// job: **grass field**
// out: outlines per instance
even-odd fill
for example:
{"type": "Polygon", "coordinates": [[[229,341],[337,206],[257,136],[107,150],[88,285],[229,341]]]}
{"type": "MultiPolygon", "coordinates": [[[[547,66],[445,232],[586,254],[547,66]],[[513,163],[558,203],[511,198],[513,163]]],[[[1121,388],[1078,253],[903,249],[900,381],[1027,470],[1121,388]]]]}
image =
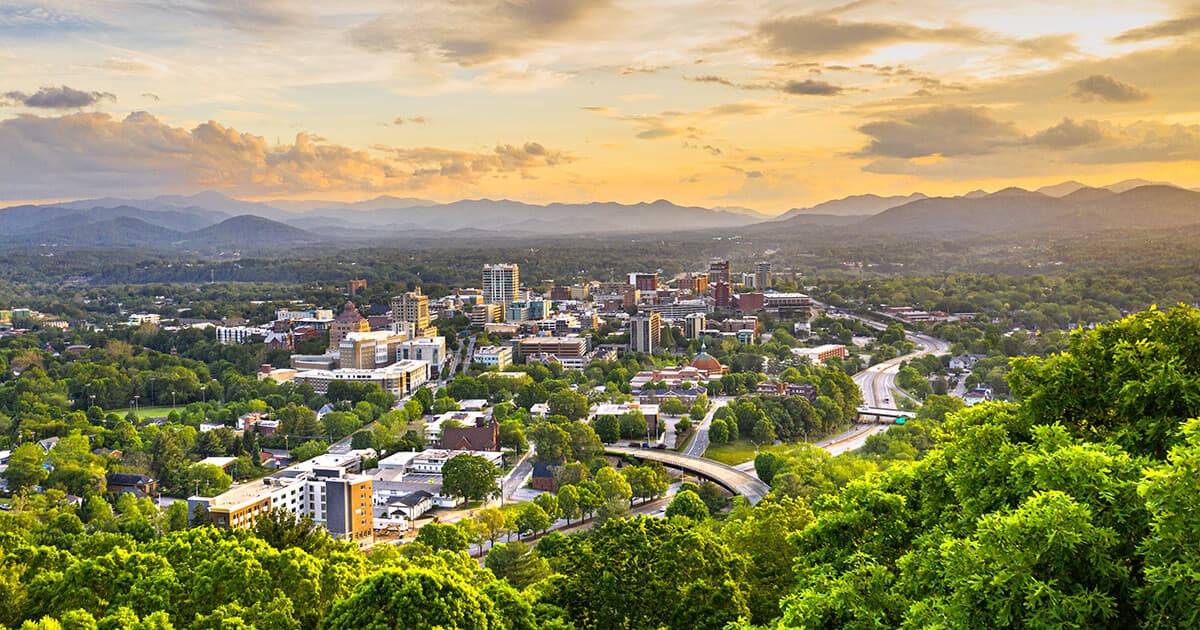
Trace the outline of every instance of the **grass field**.
{"type": "MultiPolygon", "coordinates": [[[[748,439],[740,439],[734,442],[718,445],[710,445],[703,456],[729,465],[736,465],[751,461],[755,458],[757,452],[753,443],[748,439]]],[[[811,446],[802,442],[800,443],[786,443],[764,447],[757,450],[770,452],[780,455],[794,455],[811,446]]]]}
{"type": "Polygon", "coordinates": [[[143,418],[165,417],[169,415],[173,408],[169,406],[149,407],[145,406],[141,406],[136,410],[136,414],[139,418],[143,418]]]}

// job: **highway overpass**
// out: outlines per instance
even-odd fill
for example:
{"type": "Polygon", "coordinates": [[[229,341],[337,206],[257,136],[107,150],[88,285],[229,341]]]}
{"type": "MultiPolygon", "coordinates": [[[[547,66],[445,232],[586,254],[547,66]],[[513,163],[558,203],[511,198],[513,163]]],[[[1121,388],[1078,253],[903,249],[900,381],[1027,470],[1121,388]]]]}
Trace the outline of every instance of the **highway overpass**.
{"type": "Polygon", "coordinates": [[[859,422],[891,423],[894,424],[897,418],[913,418],[916,412],[900,410],[893,408],[864,406],[858,409],[859,422]]]}
{"type": "Polygon", "coordinates": [[[713,482],[733,493],[743,496],[753,505],[766,496],[770,489],[768,485],[753,475],[713,460],[685,455],[674,451],[616,446],[608,446],[604,449],[610,454],[631,456],[641,460],[657,461],[668,467],[683,471],[713,482]]]}

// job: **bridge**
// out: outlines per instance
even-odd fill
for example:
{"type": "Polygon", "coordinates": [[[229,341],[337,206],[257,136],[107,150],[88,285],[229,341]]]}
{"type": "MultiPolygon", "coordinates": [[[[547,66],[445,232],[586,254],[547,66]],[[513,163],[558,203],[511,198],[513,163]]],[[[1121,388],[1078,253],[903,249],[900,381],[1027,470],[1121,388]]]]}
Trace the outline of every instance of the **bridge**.
{"type": "Polygon", "coordinates": [[[903,418],[909,419],[914,417],[915,412],[902,410],[891,408],[865,406],[859,408],[858,413],[860,422],[872,422],[880,424],[894,424],[898,418],[903,418]]]}
{"type": "Polygon", "coordinates": [[[755,476],[749,473],[710,459],[685,455],[674,451],[616,446],[606,446],[605,451],[610,454],[631,456],[638,459],[660,462],[665,466],[693,474],[703,479],[711,481],[733,493],[745,497],[750,504],[756,504],[770,492],[770,487],[755,476]]]}

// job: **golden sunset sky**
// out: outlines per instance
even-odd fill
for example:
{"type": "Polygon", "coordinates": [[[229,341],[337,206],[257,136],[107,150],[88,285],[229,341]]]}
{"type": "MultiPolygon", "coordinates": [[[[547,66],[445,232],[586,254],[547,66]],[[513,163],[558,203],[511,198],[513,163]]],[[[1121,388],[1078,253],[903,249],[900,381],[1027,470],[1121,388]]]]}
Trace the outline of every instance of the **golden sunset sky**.
{"type": "Polygon", "coordinates": [[[1136,177],[1200,187],[1200,4],[1183,2],[877,1],[837,2],[565,0],[456,0],[304,2],[104,0],[0,3],[0,201],[187,193],[210,189],[249,199],[305,198],[355,200],[387,194],[443,201],[485,197],[535,202],[644,201],[665,198],[684,205],[749,207],[772,213],[856,193],[949,195],[1015,185],[1030,188],[1072,179],[1096,186],[1136,177]]]}

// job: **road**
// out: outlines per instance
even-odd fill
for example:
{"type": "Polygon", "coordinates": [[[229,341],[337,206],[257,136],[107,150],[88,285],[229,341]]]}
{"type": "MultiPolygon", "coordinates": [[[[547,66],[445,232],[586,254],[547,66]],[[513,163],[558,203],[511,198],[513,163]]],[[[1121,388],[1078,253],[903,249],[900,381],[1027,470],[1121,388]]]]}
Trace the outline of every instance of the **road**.
{"type": "MultiPolygon", "coordinates": [[[[910,333],[907,338],[918,346],[917,351],[873,365],[854,375],[853,379],[863,393],[864,403],[868,406],[889,409],[897,409],[893,395],[893,390],[897,390],[895,380],[901,364],[912,359],[930,354],[940,355],[949,352],[949,342],[924,335],[910,333]]],[[[832,437],[815,444],[831,454],[836,455],[861,448],[869,436],[887,430],[889,424],[855,426],[843,433],[832,437]]]]}
{"type": "Polygon", "coordinates": [[[700,477],[712,480],[733,493],[744,496],[751,504],[755,504],[769,492],[769,487],[755,476],[714,460],[696,456],[691,456],[666,450],[613,446],[607,446],[605,452],[623,455],[630,455],[643,460],[658,461],[669,467],[687,471],[700,477]]]}
{"type": "Polygon", "coordinates": [[[694,436],[682,454],[693,457],[702,457],[709,445],[709,437],[708,433],[711,422],[717,409],[726,405],[732,399],[727,397],[718,397],[711,400],[712,403],[708,412],[703,419],[694,429],[694,436]]]}

